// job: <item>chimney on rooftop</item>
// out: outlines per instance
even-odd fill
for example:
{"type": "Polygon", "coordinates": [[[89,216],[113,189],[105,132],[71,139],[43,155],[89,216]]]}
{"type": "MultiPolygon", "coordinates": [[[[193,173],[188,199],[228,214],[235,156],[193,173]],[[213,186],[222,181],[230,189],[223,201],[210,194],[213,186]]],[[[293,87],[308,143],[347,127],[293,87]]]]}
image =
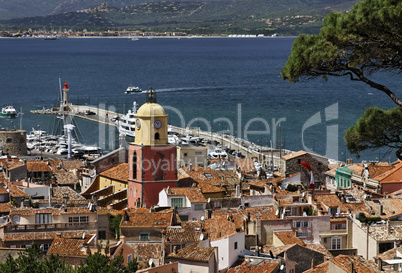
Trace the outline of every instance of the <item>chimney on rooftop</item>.
{"type": "Polygon", "coordinates": [[[189,164],[189,171],[192,172],[193,170],[192,164],[189,164]]]}

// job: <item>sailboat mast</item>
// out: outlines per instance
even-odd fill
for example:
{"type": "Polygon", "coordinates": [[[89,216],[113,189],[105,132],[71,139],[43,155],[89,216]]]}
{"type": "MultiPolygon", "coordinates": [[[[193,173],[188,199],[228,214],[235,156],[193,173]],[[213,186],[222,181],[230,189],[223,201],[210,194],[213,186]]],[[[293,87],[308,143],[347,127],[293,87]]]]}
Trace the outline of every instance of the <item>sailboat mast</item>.
{"type": "Polygon", "coordinates": [[[63,126],[62,128],[64,136],[65,134],[65,129],[64,131],[65,121],[64,106],[64,102],[63,95],[62,91],[61,78],[59,78],[59,88],[60,96],[61,102],[60,100],[61,107],[61,111],[62,117],[63,126]]]}

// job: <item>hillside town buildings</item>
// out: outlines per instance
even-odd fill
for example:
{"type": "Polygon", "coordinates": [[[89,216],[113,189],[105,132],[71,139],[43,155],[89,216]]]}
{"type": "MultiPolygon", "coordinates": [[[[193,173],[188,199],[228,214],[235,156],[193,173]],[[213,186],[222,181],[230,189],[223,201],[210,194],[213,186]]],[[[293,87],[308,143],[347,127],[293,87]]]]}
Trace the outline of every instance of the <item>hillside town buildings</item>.
{"type": "Polygon", "coordinates": [[[167,114],[157,102],[155,94],[151,92],[147,94],[147,102],[138,110],[135,140],[125,148],[121,148],[92,161],[57,159],[34,159],[6,156],[0,160],[0,253],[1,263],[13,250],[26,248],[38,243],[46,255],[54,254],[72,265],[82,264],[90,251],[96,251],[100,243],[103,250],[107,241],[109,245],[107,254],[112,260],[122,253],[125,266],[135,258],[140,264],[140,272],[287,272],[373,272],[402,270],[402,193],[402,163],[366,162],[359,163],[347,162],[330,163],[329,159],[303,151],[287,153],[275,161],[281,163],[277,170],[265,168],[257,157],[208,160],[207,165],[176,164],[183,155],[176,146],[168,143],[167,114]],[[315,182],[311,188],[311,176],[302,163],[310,165],[315,182]]]}

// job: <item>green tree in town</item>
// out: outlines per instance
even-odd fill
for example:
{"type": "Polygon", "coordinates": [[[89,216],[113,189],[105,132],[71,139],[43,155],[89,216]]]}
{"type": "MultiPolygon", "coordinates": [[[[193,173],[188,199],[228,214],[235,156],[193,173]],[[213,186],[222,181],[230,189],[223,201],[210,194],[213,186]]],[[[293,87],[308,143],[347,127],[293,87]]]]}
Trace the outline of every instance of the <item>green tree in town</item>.
{"type": "Polygon", "coordinates": [[[398,149],[397,156],[399,158],[401,157],[400,152],[402,145],[401,139],[402,133],[402,107],[398,106],[388,110],[383,110],[377,107],[371,107],[367,109],[361,118],[359,118],[356,124],[352,126],[347,130],[344,138],[346,142],[348,150],[353,153],[358,154],[362,151],[369,149],[373,150],[384,147],[388,147],[398,149]]]}
{"type": "Polygon", "coordinates": [[[8,256],[5,263],[0,263],[0,272],[9,273],[15,272],[24,273],[38,272],[45,273],[58,273],[65,272],[63,273],[75,272],[72,266],[62,261],[56,256],[52,255],[48,258],[44,255],[39,245],[34,243],[32,246],[25,251],[21,251],[18,258],[14,259],[11,255],[8,256]]]}
{"type": "Polygon", "coordinates": [[[312,79],[318,77],[328,78],[330,76],[346,76],[355,81],[361,81],[389,96],[397,105],[402,106],[402,101],[387,87],[369,78],[374,71],[400,73],[402,66],[402,0],[365,0],[355,5],[348,13],[333,12],[325,17],[323,26],[318,35],[300,35],[295,40],[289,57],[281,72],[282,78],[292,82],[312,79]]]}
{"type": "Polygon", "coordinates": [[[97,251],[93,254],[88,247],[87,252],[88,256],[85,261],[85,264],[82,264],[77,270],[78,273],[125,273],[134,272],[138,269],[138,264],[136,259],[134,259],[128,264],[128,268],[123,265],[124,259],[122,255],[122,251],[112,259],[110,259],[109,255],[109,242],[107,242],[102,254],[102,241],[97,247],[97,251]]]}

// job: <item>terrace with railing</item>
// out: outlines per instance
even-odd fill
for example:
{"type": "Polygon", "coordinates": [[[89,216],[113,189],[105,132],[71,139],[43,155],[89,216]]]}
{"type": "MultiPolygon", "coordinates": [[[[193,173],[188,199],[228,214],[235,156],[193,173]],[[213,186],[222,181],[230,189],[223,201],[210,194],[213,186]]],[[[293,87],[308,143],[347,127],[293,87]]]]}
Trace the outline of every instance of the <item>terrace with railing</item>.
{"type": "Polygon", "coordinates": [[[67,223],[56,223],[36,224],[14,225],[10,223],[4,226],[3,225],[4,233],[29,232],[39,232],[44,231],[48,232],[55,231],[78,230],[82,230],[95,229],[97,228],[96,222],[69,222],[67,223]]]}

